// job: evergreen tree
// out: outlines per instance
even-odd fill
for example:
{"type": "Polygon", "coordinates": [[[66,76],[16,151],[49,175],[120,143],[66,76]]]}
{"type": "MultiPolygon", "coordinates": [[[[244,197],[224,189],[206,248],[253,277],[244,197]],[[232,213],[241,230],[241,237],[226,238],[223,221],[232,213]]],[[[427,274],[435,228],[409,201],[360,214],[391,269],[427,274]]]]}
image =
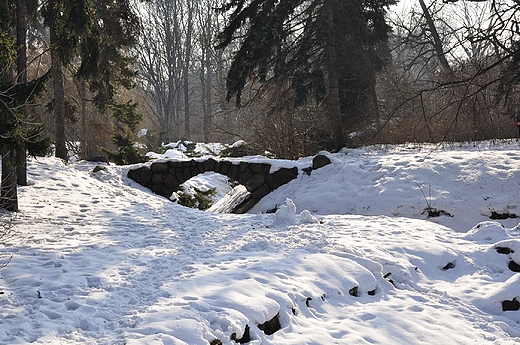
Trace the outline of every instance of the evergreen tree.
{"type": "Polygon", "coordinates": [[[23,164],[26,147],[31,155],[41,154],[46,151],[49,145],[48,139],[40,137],[44,126],[28,123],[26,116],[22,110],[26,102],[30,101],[41,92],[47,76],[28,82],[25,78],[14,78],[14,73],[17,57],[16,39],[12,35],[14,22],[10,15],[10,8],[8,0],[3,0],[0,4],[0,106],[0,154],[2,158],[2,175],[0,201],[0,207],[12,211],[18,211],[17,186],[17,167],[23,164]],[[22,153],[17,155],[17,151],[22,153]]]}
{"type": "MultiPolygon", "coordinates": [[[[111,160],[119,164],[131,164],[139,162],[144,162],[148,159],[138,151],[135,145],[137,128],[143,117],[137,110],[137,103],[131,101],[125,102],[118,102],[114,100],[118,88],[132,89],[135,85],[135,80],[138,73],[132,68],[135,62],[135,57],[127,53],[137,42],[139,27],[139,19],[133,11],[128,0],[93,0],[97,19],[97,25],[94,29],[99,38],[99,57],[97,64],[94,68],[83,68],[78,70],[78,76],[90,82],[90,90],[95,94],[93,102],[100,111],[110,111],[114,120],[112,142],[117,146],[117,151],[101,148],[111,160]]],[[[89,49],[88,44],[82,51],[89,49]]]]}
{"type": "Polygon", "coordinates": [[[0,154],[2,158],[2,175],[0,201],[0,207],[12,211],[18,211],[18,202],[16,190],[16,171],[14,163],[14,154],[9,144],[15,136],[16,130],[16,116],[11,110],[13,102],[11,95],[13,84],[13,80],[11,70],[16,54],[15,42],[11,34],[11,19],[9,15],[9,8],[7,0],[0,1],[0,154]]]}
{"type": "Polygon", "coordinates": [[[229,22],[218,38],[220,42],[217,48],[225,48],[240,36],[240,45],[234,56],[227,78],[228,100],[234,97],[239,106],[242,91],[249,80],[264,82],[281,78],[291,80],[298,105],[305,104],[311,98],[319,102],[327,100],[327,109],[334,131],[336,150],[344,145],[344,130],[354,129],[357,122],[375,115],[377,111],[377,105],[375,93],[375,75],[383,66],[383,59],[379,48],[387,41],[390,28],[385,21],[386,10],[396,0],[288,0],[284,1],[262,0],[229,0],[218,9],[222,13],[230,13],[229,22]]]}
{"type": "Polygon", "coordinates": [[[147,157],[140,153],[135,144],[136,142],[136,133],[139,123],[142,121],[143,115],[137,112],[137,103],[130,101],[123,103],[114,103],[110,106],[112,111],[112,116],[116,122],[114,125],[114,134],[112,138],[113,143],[117,146],[117,151],[113,151],[106,148],[101,149],[108,155],[109,159],[117,164],[121,165],[147,162],[147,157]]]}
{"type": "Polygon", "coordinates": [[[89,83],[91,91],[95,93],[94,102],[99,109],[104,110],[112,101],[118,87],[130,88],[134,86],[134,80],[137,73],[131,68],[135,58],[128,55],[129,49],[136,43],[139,24],[138,18],[128,0],[47,0],[44,7],[43,16],[51,34],[51,57],[52,61],[54,94],[53,111],[55,116],[56,136],[56,156],[66,160],[67,156],[65,132],[65,94],[63,88],[63,68],[70,65],[73,58],[77,57],[80,61],[77,71],[77,77],[89,83]]]}
{"type": "MultiPolygon", "coordinates": [[[[45,25],[49,27],[50,35],[51,57],[53,85],[53,91],[54,95],[53,99],[52,108],[54,114],[55,128],[55,156],[67,161],[68,155],[66,146],[65,125],[65,113],[66,109],[64,83],[63,80],[63,68],[69,64],[73,57],[79,45],[81,40],[89,36],[89,29],[92,25],[93,19],[90,14],[90,9],[86,0],[48,0],[43,3],[42,14],[44,19],[45,25]]],[[[89,63],[92,60],[83,59],[81,65],[89,63]]],[[[93,44],[91,48],[96,49],[97,45],[93,44]]]]}
{"type": "Polygon", "coordinates": [[[133,68],[135,61],[135,56],[128,53],[137,43],[140,23],[138,18],[128,0],[93,0],[92,5],[94,9],[96,19],[92,28],[93,35],[83,42],[81,49],[81,53],[84,62],[90,61],[90,64],[84,63],[78,70],[78,76],[90,82],[90,90],[95,93],[94,102],[99,109],[104,110],[106,106],[111,104],[116,93],[119,88],[132,89],[135,85],[135,80],[138,72],[133,68]],[[94,50],[90,49],[94,45],[98,47],[94,50]]]}

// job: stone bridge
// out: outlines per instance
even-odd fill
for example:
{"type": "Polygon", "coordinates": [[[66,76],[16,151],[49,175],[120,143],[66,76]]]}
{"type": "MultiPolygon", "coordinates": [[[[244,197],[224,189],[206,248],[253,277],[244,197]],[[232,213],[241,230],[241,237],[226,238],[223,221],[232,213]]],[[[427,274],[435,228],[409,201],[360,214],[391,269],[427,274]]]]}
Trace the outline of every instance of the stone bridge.
{"type": "Polygon", "coordinates": [[[168,161],[160,160],[153,163],[129,170],[127,176],[141,185],[151,189],[155,193],[170,199],[173,192],[177,191],[180,185],[195,176],[207,172],[213,172],[222,174],[236,181],[240,184],[244,185],[250,194],[250,198],[236,208],[234,213],[245,213],[250,209],[263,197],[280,186],[289,182],[297,177],[299,172],[297,167],[287,168],[281,168],[271,173],[272,165],[268,163],[231,161],[232,160],[218,160],[211,158],[204,159],[201,158],[182,161],[168,161]]]}

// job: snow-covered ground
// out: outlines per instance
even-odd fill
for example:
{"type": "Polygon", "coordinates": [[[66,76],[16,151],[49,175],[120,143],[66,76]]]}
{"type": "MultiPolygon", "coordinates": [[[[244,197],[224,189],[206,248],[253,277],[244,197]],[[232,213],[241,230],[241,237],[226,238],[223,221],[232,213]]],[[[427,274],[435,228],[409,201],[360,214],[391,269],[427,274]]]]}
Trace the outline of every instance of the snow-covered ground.
{"type": "MultiPolygon", "coordinates": [[[[20,212],[13,221],[13,233],[0,244],[0,258],[11,261],[0,270],[0,344],[237,344],[248,332],[251,344],[520,344],[520,310],[514,310],[520,300],[520,243],[520,218],[490,221],[491,214],[520,214],[520,142],[446,146],[398,146],[349,150],[329,156],[333,164],[300,176],[267,196],[246,215],[215,214],[185,208],[151,193],[125,177],[129,167],[110,166],[93,174],[94,163],[78,162],[66,166],[53,157],[29,160],[30,186],[19,189],[20,212]],[[282,328],[267,336],[260,328],[268,320],[282,328]],[[440,217],[428,218],[424,210],[428,206],[444,212],[440,217]],[[278,206],[277,214],[262,213],[278,206]]],[[[311,157],[293,163],[301,169],[311,165],[311,157]]],[[[3,213],[1,220],[5,223],[11,217],[3,213]]]]}

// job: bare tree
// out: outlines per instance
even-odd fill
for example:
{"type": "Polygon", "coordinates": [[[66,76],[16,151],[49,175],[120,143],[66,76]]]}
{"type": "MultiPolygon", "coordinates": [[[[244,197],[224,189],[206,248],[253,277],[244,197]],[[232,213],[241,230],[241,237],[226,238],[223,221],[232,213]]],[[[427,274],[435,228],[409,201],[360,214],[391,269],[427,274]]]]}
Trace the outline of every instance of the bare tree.
{"type": "Polygon", "coordinates": [[[182,95],[182,68],[183,64],[182,43],[182,4],[180,0],[168,1],[162,0],[144,4],[142,33],[138,48],[138,67],[140,71],[140,79],[141,87],[146,93],[150,99],[149,107],[155,120],[159,133],[158,138],[160,143],[180,136],[179,126],[181,125],[180,111],[182,107],[180,103],[182,95]]]}
{"type": "Polygon", "coordinates": [[[138,64],[140,72],[140,87],[146,95],[147,112],[153,120],[155,127],[159,133],[159,142],[189,138],[193,140],[223,140],[219,134],[233,132],[229,114],[233,112],[222,102],[225,95],[225,72],[227,68],[226,53],[214,49],[214,38],[221,28],[223,18],[216,13],[214,9],[219,4],[219,0],[199,0],[195,1],[179,0],[170,1],[158,0],[143,5],[143,16],[142,38],[138,52],[139,57],[138,64]]]}
{"type": "Polygon", "coordinates": [[[190,140],[190,89],[189,91],[190,85],[189,86],[190,79],[190,68],[192,57],[193,43],[192,41],[194,8],[196,5],[196,1],[186,1],[186,14],[187,20],[186,25],[186,29],[183,67],[184,108],[184,137],[190,140]]]}
{"type": "Polygon", "coordinates": [[[200,47],[200,71],[201,101],[203,121],[203,137],[206,142],[210,141],[210,135],[212,127],[213,113],[213,102],[212,97],[213,81],[215,72],[213,70],[215,58],[213,46],[213,38],[219,28],[215,28],[215,22],[218,25],[213,9],[216,5],[215,0],[206,0],[198,7],[197,14],[197,21],[199,29],[198,39],[200,47]]]}
{"type": "Polygon", "coordinates": [[[424,0],[419,0],[420,7],[421,7],[426,24],[427,31],[429,32],[431,39],[430,43],[433,47],[435,51],[435,54],[445,72],[450,75],[453,75],[453,72],[444,52],[444,46],[439,34],[437,28],[431,15],[430,10],[426,4],[424,0]]]}
{"type": "Polygon", "coordinates": [[[385,101],[386,116],[378,134],[381,141],[412,141],[479,140],[512,136],[511,114],[512,102],[498,102],[501,85],[515,85],[503,83],[503,72],[512,56],[511,47],[506,42],[514,42],[515,33],[509,28],[516,28],[516,5],[502,1],[477,3],[471,2],[458,2],[454,4],[443,4],[421,1],[419,10],[412,9],[407,17],[397,17],[394,21],[394,58],[396,62],[385,72],[386,93],[380,95],[385,101]]]}

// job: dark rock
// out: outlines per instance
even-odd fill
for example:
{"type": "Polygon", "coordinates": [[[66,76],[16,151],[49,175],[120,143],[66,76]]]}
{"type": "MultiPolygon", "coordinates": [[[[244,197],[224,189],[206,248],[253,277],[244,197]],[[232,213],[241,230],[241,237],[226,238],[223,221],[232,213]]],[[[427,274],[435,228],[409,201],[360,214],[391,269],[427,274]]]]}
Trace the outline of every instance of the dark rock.
{"type": "Polygon", "coordinates": [[[274,190],[280,186],[281,184],[277,177],[273,174],[270,174],[266,176],[266,180],[265,183],[272,189],[270,190],[274,190]]]}
{"type": "Polygon", "coordinates": [[[153,175],[151,170],[147,168],[143,167],[141,171],[141,176],[140,174],[141,181],[147,185],[150,183],[153,175]]]}
{"type": "Polygon", "coordinates": [[[199,174],[204,172],[205,171],[200,171],[199,168],[198,164],[196,164],[191,166],[191,176],[193,177],[199,175],[199,174]]]}
{"type": "Polygon", "coordinates": [[[246,189],[251,192],[252,192],[263,185],[264,185],[266,179],[264,173],[257,173],[251,177],[245,184],[246,189]]]}
{"type": "Polygon", "coordinates": [[[508,267],[511,271],[516,272],[520,272],[520,265],[514,261],[510,261],[508,265],[508,267]]]}
{"type": "Polygon", "coordinates": [[[130,170],[127,174],[127,176],[131,179],[135,181],[143,186],[148,187],[151,181],[152,177],[152,173],[150,169],[147,167],[143,166],[141,167],[136,169],[130,170]]]}
{"type": "Polygon", "coordinates": [[[130,169],[127,174],[127,177],[137,182],[135,179],[136,179],[136,175],[137,175],[136,173],[137,169],[130,169]]]}
{"type": "Polygon", "coordinates": [[[249,164],[248,162],[240,162],[239,165],[240,170],[243,170],[247,168],[249,164]]]}
{"type": "Polygon", "coordinates": [[[348,291],[350,295],[357,297],[359,297],[359,287],[356,286],[352,288],[348,291]]]}
{"type": "Polygon", "coordinates": [[[102,165],[98,165],[93,169],[93,173],[95,173],[102,170],[106,170],[106,166],[102,165]]]}
{"type": "Polygon", "coordinates": [[[492,210],[491,215],[489,218],[495,220],[502,220],[512,218],[517,218],[517,216],[516,214],[508,213],[510,212],[500,213],[492,210]]]}
{"type": "Polygon", "coordinates": [[[152,177],[151,182],[153,184],[161,184],[163,180],[163,176],[162,173],[154,173],[152,177]]]}
{"type": "Polygon", "coordinates": [[[285,184],[294,179],[298,176],[298,170],[295,166],[294,168],[282,168],[271,174],[270,175],[274,177],[278,181],[279,185],[281,185],[285,184]]]}
{"type": "Polygon", "coordinates": [[[389,278],[392,274],[393,273],[389,272],[384,275],[383,276],[383,277],[385,280],[386,278],[389,283],[391,283],[395,288],[395,284],[393,280],[392,279],[388,279],[389,278]]]}
{"type": "Polygon", "coordinates": [[[199,173],[203,173],[206,172],[205,165],[204,167],[204,162],[197,162],[197,165],[199,173]]]}
{"type": "Polygon", "coordinates": [[[236,181],[238,180],[238,176],[240,171],[240,167],[237,165],[231,165],[229,168],[227,175],[227,176],[236,181]]]}
{"type": "Polygon", "coordinates": [[[169,188],[164,185],[161,185],[161,189],[160,190],[157,194],[158,194],[167,198],[170,198],[173,193],[173,190],[169,188]]]}
{"type": "Polygon", "coordinates": [[[190,166],[186,167],[185,166],[183,173],[183,177],[184,175],[185,180],[189,180],[190,178],[194,176],[193,174],[192,176],[192,170],[190,166]]]}
{"type": "Polygon", "coordinates": [[[251,163],[250,162],[249,167],[254,173],[257,173],[267,171],[270,169],[270,165],[269,164],[261,163],[251,163]]]}
{"type": "Polygon", "coordinates": [[[217,163],[214,159],[210,158],[204,162],[203,165],[204,171],[214,171],[215,169],[216,163],[217,163]]]}
{"type": "Polygon", "coordinates": [[[496,247],[496,249],[497,253],[501,254],[505,254],[507,255],[515,252],[511,249],[507,247],[496,247]]]}
{"type": "Polygon", "coordinates": [[[443,270],[447,270],[455,268],[455,263],[449,262],[449,263],[445,265],[442,269],[443,270]]]}
{"type": "Polygon", "coordinates": [[[504,300],[502,303],[502,310],[505,311],[516,311],[520,310],[520,302],[515,299],[517,298],[514,298],[514,299],[510,301],[508,300],[504,300]]]}
{"type": "Polygon", "coordinates": [[[271,188],[269,186],[265,185],[263,185],[256,189],[251,193],[251,196],[256,199],[259,200],[271,192],[271,188]]]}
{"type": "Polygon", "coordinates": [[[167,174],[164,178],[163,180],[163,184],[170,189],[174,191],[177,191],[179,187],[180,184],[178,180],[175,176],[171,174],[167,174]]]}
{"type": "Polygon", "coordinates": [[[152,184],[150,188],[152,192],[153,192],[160,195],[161,191],[161,184],[152,184]]]}
{"type": "Polygon", "coordinates": [[[233,333],[231,336],[231,340],[241,344],[247,343],[251,341],[250,336],[250,326],[248,325],[246,325],[244,333],[242,337],[243,338],[237,339],[236,333],[233,333]]]}
{"type": "Polygon", "coordinates": [[[232,163],[227,161],[225,161],[220,164],[222,164],[220,172],[222,174],[228,176],[228,173],[229,169],[232,165],[232,163]]]}
{"type": "Polygon", "coordinates": [[[275,333],[277,331],[281,329],[281,327],[279,319],[279,314],[276,315],[270,320],[258,325],[258,328],[263,331],[266,335],[271,335],[275,333]]]}
{"type": "Polygon", "coordinates": [[[321,154],[317,154],[313,159],[312,166],[313,170],[315,170],[325,166],[331,163],[330,159],[326,156],[321,154]]]}
{"type": "Polygon", "coordinates": [[[246,213],[258,203],[259,199],[255,199],[250,196],[231,211],[231,213],[236,214],[244,214],[246,213]]]}
{"type": "Polygon", "coordinates": [[[164,162],[166,163],[152,163],[151,166],[151,171],[154,173],[162,173],[160,174],[167,172],[169,168],[168,165],[168,163],[164,162]]]}
{"type": "Polygon", "coordinates": [[[184,183],[187,179],[184,176],[183,172],[179,171],[177,172],[176,172],[175,176],[179,182],[179,184],[180,184],[184,183]]]}
{"type": "Polygon", "coordinates": [[[238,181],[240,184],[244,185],[252,178],[254,174],[252,170],[248,168],[245,168],[239,172],[238,181]]]}

